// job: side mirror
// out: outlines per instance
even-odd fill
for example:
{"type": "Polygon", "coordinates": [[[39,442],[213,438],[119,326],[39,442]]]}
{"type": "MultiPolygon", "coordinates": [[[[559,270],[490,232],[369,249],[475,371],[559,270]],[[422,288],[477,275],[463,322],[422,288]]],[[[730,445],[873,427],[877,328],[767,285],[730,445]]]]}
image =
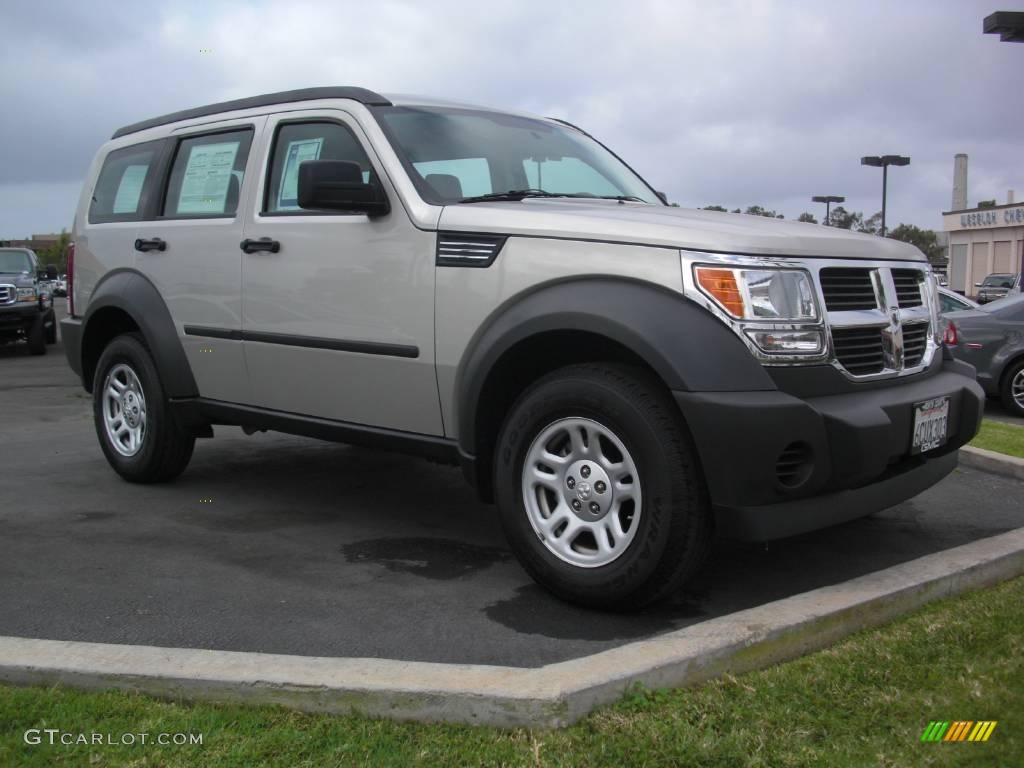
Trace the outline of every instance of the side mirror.
{"type": "Polygon", "coordinates": [[[299,206],[304,209],[321,210],[332,210],[363,213],[371,217],[385,215],[390,211],[390,206],[382,188],[375,184],[363,182],[362,169],[357,163],[333,160],[310,160],[299,164],[297,197],[299,206]]]}
{"type": "Polygon", "coordinates": [[[974,285],[979,288],[982,287],[983,284],[980,282],[976,282],[974,285]]]}
{"type": "Polygon", "coordinates": [[[52,264],[47,265],[45,269],[46,279],[51,280],[56,280],[58,277],[58,272],[56,266],[52,264]]]}

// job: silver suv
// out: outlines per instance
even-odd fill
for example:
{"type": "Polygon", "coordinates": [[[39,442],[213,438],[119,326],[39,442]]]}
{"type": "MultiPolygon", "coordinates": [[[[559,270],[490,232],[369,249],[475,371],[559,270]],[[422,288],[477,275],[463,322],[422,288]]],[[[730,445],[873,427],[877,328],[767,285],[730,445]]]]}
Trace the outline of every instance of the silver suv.
{"type": "Polygon", "coordinates": [[[791,535],[866,515],[915,495],[948,474],[981,420],[982,394],[970,366],[952,360],[941,345],[936,282],[922,253],[904,243],[825,227],[673,207],[619,157],[584,131],[566,122],[339,86],[276,93],[174,113],[121,128],[97,153],[75,214],[68,318],[62,325],[69,362],[93,397],[98,439],[113,469],[132,482],[168,481],[186,469],[196,437],[212,437],[214,425],[236,425],[392,448],[460,464],[484,500],[495,502],[511,547],[532,577],[566,600],[614,609],[636,608],[671,594],[701,565],[714,533],[760,540],[791,535]]]}

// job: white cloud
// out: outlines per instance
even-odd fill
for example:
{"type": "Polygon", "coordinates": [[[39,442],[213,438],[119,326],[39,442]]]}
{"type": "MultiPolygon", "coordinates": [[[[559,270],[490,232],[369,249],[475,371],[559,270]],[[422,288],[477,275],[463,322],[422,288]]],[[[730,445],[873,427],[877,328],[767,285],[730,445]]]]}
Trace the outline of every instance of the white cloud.
{"type": "Polygon", "coordinates": [[[31,182],[77,183],[97,146],[119,125],[197,104],[289,88],[333,84],[361,85],[380,91],[421,93],[564,117],[591,131],[682,204],[766,205],[794,218],[802,209],[820,213],[808,199],[815,193],[846,194],[849,207],[871,213],[880,206],[878,170],[859,167],[860,155],[896,152],[912,156],[912,166],[891,173],[889,219],[936,227],[949,202],[953,153],[971,154],[970,199],[1000,197],[1014,184],[1024,192],[1024,160],[1018,148],[1024,105],[1015,95],[1024,50],[981,34],[981,19],[992,9],[975,1],[860,2],[841,5],[791,1],[715,2],[664,0],[486,3],[445,0],[430,2],[174,2],[147,7],[68,4],[64,10],[21,5],[8,13],[11,32],[0,52],[0,66],[8,74],[0,84],[0,100],[24,117],[0,123],[0,146],[11,147],[0,170],[0,236],[20,232],[22,219],[49,216],[55,229],[67,218],[61,200],[34,199],[32,210],[7,188],[31,182]]]}

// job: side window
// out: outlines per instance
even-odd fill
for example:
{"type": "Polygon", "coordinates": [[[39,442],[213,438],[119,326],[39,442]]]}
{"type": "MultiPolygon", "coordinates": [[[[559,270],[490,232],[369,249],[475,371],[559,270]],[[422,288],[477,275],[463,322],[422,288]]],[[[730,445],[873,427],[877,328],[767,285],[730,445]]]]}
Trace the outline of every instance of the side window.
{"type": "Polygon", "coordinates": [[[357,163],[361,167],[364,182],[369,182],[374,173],[366,153],[356,137],[348,127],[335,122],[285,123],[279,127],[271,151],[269,175],[263,209],[264,213],[297,214],[309,213],[298,206],[298,169],[302,162],[313,160],[339,160],[357,163]]]}
{"type": "Polygon", "coordinates": [[[252,128],[181,139],[178,145],[171,171],[163,211],[163,216],[174,218],[230,217],[236,214],[246,165],[253,134],[252,128]]]}
{"type": "Polygon", "coordinates": [[[595,194],[618,195],[623,194],[620,190],[591,166],[577,157],[544,158],[530,158],[523,161],[524,170],[530,187],[544,190],[549,192],[570,194],[587,191],[595,194]]]}
{"type": "Polygon", "coordinates": [[[154,141],[112,151],[106,156],[94,189],[88,217],[90,223],[97,223],[121,221],[136,221],[141,219],[144,199],[143,192],[147,192],[152,185],[155,173],[154,168],[162,142],[154,141]]]}
{"type": "Polygon", "coordinates": [[[489,162],[484,158],[457,158],[455,159],[414,162],[413,166],[429,186],[446,202],[454,202],[466,197],[487,194],[493,192],[489,162]]]}

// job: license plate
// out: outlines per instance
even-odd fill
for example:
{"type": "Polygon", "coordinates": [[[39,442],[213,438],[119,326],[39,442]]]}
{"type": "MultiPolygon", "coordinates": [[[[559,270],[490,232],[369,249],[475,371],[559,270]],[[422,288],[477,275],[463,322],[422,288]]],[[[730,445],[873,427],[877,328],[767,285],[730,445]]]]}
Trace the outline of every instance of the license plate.
{"type": "Polygon", "coordinates": [[[911,451],[913,454],[925,452],[939,447],[946,442],[947,434],[949,407],[949,397],[941,397],[914,404],[914,424],[911,451]]]}

